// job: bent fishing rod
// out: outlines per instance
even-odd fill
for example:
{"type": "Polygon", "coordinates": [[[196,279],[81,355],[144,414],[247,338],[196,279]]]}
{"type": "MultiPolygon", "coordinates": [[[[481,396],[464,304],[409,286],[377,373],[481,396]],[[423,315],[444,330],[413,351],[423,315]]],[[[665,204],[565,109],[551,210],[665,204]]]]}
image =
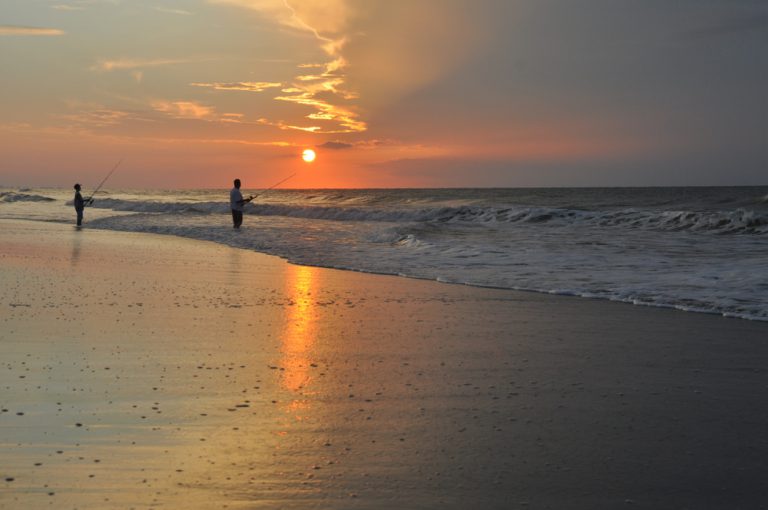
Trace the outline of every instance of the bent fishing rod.
{"type": "Polygon", "coordinates": [[[298,173],[294,171],[294,173],[283,179],[270,187],[263,190],[255,195],[248,196],[250,197],[244,201],[249,202],[255,198],[276,187],[285,182],[293,177],[298,173]]]}
{"type": "Polygon", "coordinates": [[[104,178],[97,187],[92,193],[90,197],[84,202],[90,205],[93,201],[93,198],[98,191],[100,190],[103,185],[114,172],[122,163],[123,159],[121,158],[117,163],[104,178]]]}

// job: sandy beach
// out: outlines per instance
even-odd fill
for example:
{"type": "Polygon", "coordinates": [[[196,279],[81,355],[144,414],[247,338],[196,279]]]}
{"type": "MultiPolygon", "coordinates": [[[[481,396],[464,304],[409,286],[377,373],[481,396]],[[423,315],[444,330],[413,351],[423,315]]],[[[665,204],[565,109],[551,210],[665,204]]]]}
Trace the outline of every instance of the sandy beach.
{"type": "Polygon", "coordinates": [[[768,323],[576,298],[480,288],[292,265],[277,258],[211,243],[164,236],[92,230],[52,223],[2,220],[0,234],[0,507],[9,509],[244,508],[346,508],[756,509],[768,506],[768,323]]]}

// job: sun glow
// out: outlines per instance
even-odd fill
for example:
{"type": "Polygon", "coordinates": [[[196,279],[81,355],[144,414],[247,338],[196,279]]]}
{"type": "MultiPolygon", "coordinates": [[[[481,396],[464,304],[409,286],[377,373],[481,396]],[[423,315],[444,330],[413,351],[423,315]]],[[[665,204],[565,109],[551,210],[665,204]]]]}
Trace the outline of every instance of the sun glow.
{"type": "Polygon", "coordinates": [[[302,158],[304,161],[309,163],[314,161],[316,158],[316,154],[314,150],[310,149],[305,149],[302,154],[302,158]]]}

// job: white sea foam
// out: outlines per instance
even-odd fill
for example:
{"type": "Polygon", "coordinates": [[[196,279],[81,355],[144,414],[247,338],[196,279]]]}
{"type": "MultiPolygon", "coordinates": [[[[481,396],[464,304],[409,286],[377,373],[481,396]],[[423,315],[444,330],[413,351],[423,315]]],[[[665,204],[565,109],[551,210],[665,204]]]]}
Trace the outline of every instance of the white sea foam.
{"type": "MultiPolygon", "coordinates": [[[[12,203],[13,202],[48,202],[55,201],[55,199],[46,196],[35,194],[24,193],[20,191],[18,192],[10,191],[0,192],[0,202],[12,203]]],[[[32,191],[27,189],[26,191],[32,191]]]]}
{"type": "MultiPolygon", "coordinates": [[[[472,207],[396,208],[319,206],[313,205],[279,204],[257,204],[249,209],[249,213],[261,216],[279,216],[320,220],[405,223],[414,222],[465,223],[533,223],[565,225],[577,225],[584,224],[597,227],[616,227],[670,231],[694,231],[718,233],[768,234],[768,213],[740,208],[735,210],[713,211],[667,210],[640,210],[636,208],[629,208],[605,211],[594,211],[545,207],[472,207]]],[[[180,214],[194,213],[211,214],[228,212],[229,205],[220,201],[198,202],[137,201],[108,198],[99,200],[94,204],[95,208],[126,212],[180,214]]],[[[51,200],[41,196],[38,200],[51,200]]]]}

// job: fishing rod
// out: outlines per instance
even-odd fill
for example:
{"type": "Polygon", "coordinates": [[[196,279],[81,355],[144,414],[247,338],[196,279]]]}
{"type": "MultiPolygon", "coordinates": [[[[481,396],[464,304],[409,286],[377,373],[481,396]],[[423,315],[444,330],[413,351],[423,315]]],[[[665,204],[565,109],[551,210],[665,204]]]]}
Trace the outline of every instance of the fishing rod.
{"type": "Polygon", "coordinates": [[[249,202],[255,198],[276,187],[285,182],[293,177],[298,173],[294,171],[294,173],[278,182],[270,187],[263,190],[255,195],[251,195],[247,200],[244,201],[249,202]]]}
{"type": "Polygon", "coordinates": [[[84,202],[89,204],[93,202],[93,198],[107,180],[114,172],[120,165],[124,159],[121,158],[117,163],[104,178],[93,192],[89,198],[84,202]]]}

